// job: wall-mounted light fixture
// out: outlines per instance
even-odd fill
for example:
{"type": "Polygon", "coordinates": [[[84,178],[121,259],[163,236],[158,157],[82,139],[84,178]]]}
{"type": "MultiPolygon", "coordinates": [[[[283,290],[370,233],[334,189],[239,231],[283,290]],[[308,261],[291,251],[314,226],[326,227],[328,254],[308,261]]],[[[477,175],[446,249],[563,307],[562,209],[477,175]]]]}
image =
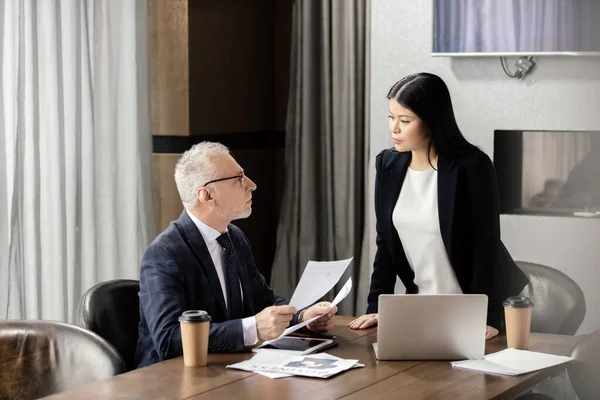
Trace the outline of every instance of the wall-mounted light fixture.
{"type": "Polygon", "coordinates": [[[537,65],[539,59],[535,59],[531,56],[524,57],[519,57],[515,63],[516,71],[513,73],[511,73],[508,67],[506,57],[500,57],[501,64],[503,69],[507,76],[518,79],[522,79],[533,71],[537,65]]]}

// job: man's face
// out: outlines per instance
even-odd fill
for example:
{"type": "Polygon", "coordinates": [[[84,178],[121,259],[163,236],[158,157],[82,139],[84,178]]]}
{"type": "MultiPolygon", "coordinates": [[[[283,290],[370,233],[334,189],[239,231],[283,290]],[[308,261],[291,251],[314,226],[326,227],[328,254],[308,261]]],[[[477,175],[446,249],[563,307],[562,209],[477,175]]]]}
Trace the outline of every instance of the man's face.
{"type": "Polygon", "coordinates": [[[212,192],[214,199],[214,211],[226,221],[231,221],[249,217],[252,211],[251,205],[252,193],[257,187],[255,183],[248,177],[244,175],[244,171],[231,155],[219,155],[212,158],[218,172],[215,179],[234,177],[234,178],[211,183],[206,187],[212,187],[212,192]]]}

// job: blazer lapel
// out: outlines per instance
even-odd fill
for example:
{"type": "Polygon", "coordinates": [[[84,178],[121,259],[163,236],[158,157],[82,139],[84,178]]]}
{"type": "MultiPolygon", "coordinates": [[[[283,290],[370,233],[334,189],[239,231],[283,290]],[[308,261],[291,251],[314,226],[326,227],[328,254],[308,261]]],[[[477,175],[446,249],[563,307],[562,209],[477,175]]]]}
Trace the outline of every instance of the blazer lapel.
{"type": "Polygon", "coordinates": [[[390,171],[386,179],[382,179],[382,193],[381,193],[384,206],[384,216],[387,216],[384,220],[389,222],[393,228],[392,214],[396,204],[406,175],[407,169],[411,159],[411,153],[398,153],[386,163],[386,168],[390,171]]]}
{"type": "Polygon", "coordinates": [[[441,234],[448,257],[451,262],[451,245],[452,235],[453,217],[457,184],[457,179],[458,171],[453,160],[440,160],[438,163],[438,211],[441,234]]]}
{"type": "Polygon", "coordinates": [[[243,295],[243,300],[244,316],[250,316],[255,314],[254,310],[254,306],[253,297],[247,270],[240,260],[239,267],[239,275],[241,283],[243,295]]]}
{"type": "Polygon", "coordinates": [[[204,240],[200,232],[185,210],[184,209],[178,221],[184,233],[184,238],[187,242],[189,248],[192,250],[209,279],[211,289],[218,305],[221,309],[224,315],[228,315],[219,279],[213,262],[204,240]]]}
{"type": "MultiPolygon", "coordinates": [[[[254,302],[251,283],[249,277],[248,273],[248,269],[255,267],[252,265],[246,265],[246,260],[242,260],[240,257],[240,250],[235,250],[238,260],[239,272],[239,276],[243,294],[243,300],[244,316],[250,316],[256,314],[254,307],[254,302]]],[[[241,247],[236,247],[238,249],[241,247]]]]}

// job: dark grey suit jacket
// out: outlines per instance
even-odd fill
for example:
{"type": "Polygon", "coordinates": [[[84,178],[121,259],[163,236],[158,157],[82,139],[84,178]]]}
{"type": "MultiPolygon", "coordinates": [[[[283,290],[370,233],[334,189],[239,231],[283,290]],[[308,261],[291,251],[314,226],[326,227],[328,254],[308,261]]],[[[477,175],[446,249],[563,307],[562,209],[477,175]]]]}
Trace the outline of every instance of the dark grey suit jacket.
{"type": "MultiPolygon", "coordinates": [[[[209,352],[237,352],[245,350],[241,319],[229,320],[221,285],[209,252],[200,231],[184,210],[178,221],[172,221],[168,228],[155,239],[144,253],[141,265],[140,278],[140,314],[139,335],[135,357],[135,362],[138,368],[183,355],[180,327],[178,317],[186,310],[206,310],[211,317],[209,343],[209,352]]],[[[269,306],[289,304],[287,300],[275,295],[255,266],[250,245],[246,237],[238,227],[230,224],[227,228],[238,258],[240,279],[243,293],[244,317],[252,316],[269,306]]],[[[297,314],[291,323],[297,323],[297,314]]]]}

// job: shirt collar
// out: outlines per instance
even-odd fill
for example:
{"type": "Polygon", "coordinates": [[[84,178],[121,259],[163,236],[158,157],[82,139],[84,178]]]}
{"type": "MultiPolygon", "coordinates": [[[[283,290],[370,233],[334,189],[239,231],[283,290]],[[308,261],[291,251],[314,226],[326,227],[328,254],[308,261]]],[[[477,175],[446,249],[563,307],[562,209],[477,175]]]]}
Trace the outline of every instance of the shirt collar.
{"type": "MultiPolygon", "coordinates": [[[[221,234],[221,233],[203,222],[194,216],[190,211],[186,209],[187,214],[194,223],[199,230],[206,244],[208,244],[213,241],[217,239],[221,234]]],[[[227,232],[227,229],[224,231],[227,232]]]]}

